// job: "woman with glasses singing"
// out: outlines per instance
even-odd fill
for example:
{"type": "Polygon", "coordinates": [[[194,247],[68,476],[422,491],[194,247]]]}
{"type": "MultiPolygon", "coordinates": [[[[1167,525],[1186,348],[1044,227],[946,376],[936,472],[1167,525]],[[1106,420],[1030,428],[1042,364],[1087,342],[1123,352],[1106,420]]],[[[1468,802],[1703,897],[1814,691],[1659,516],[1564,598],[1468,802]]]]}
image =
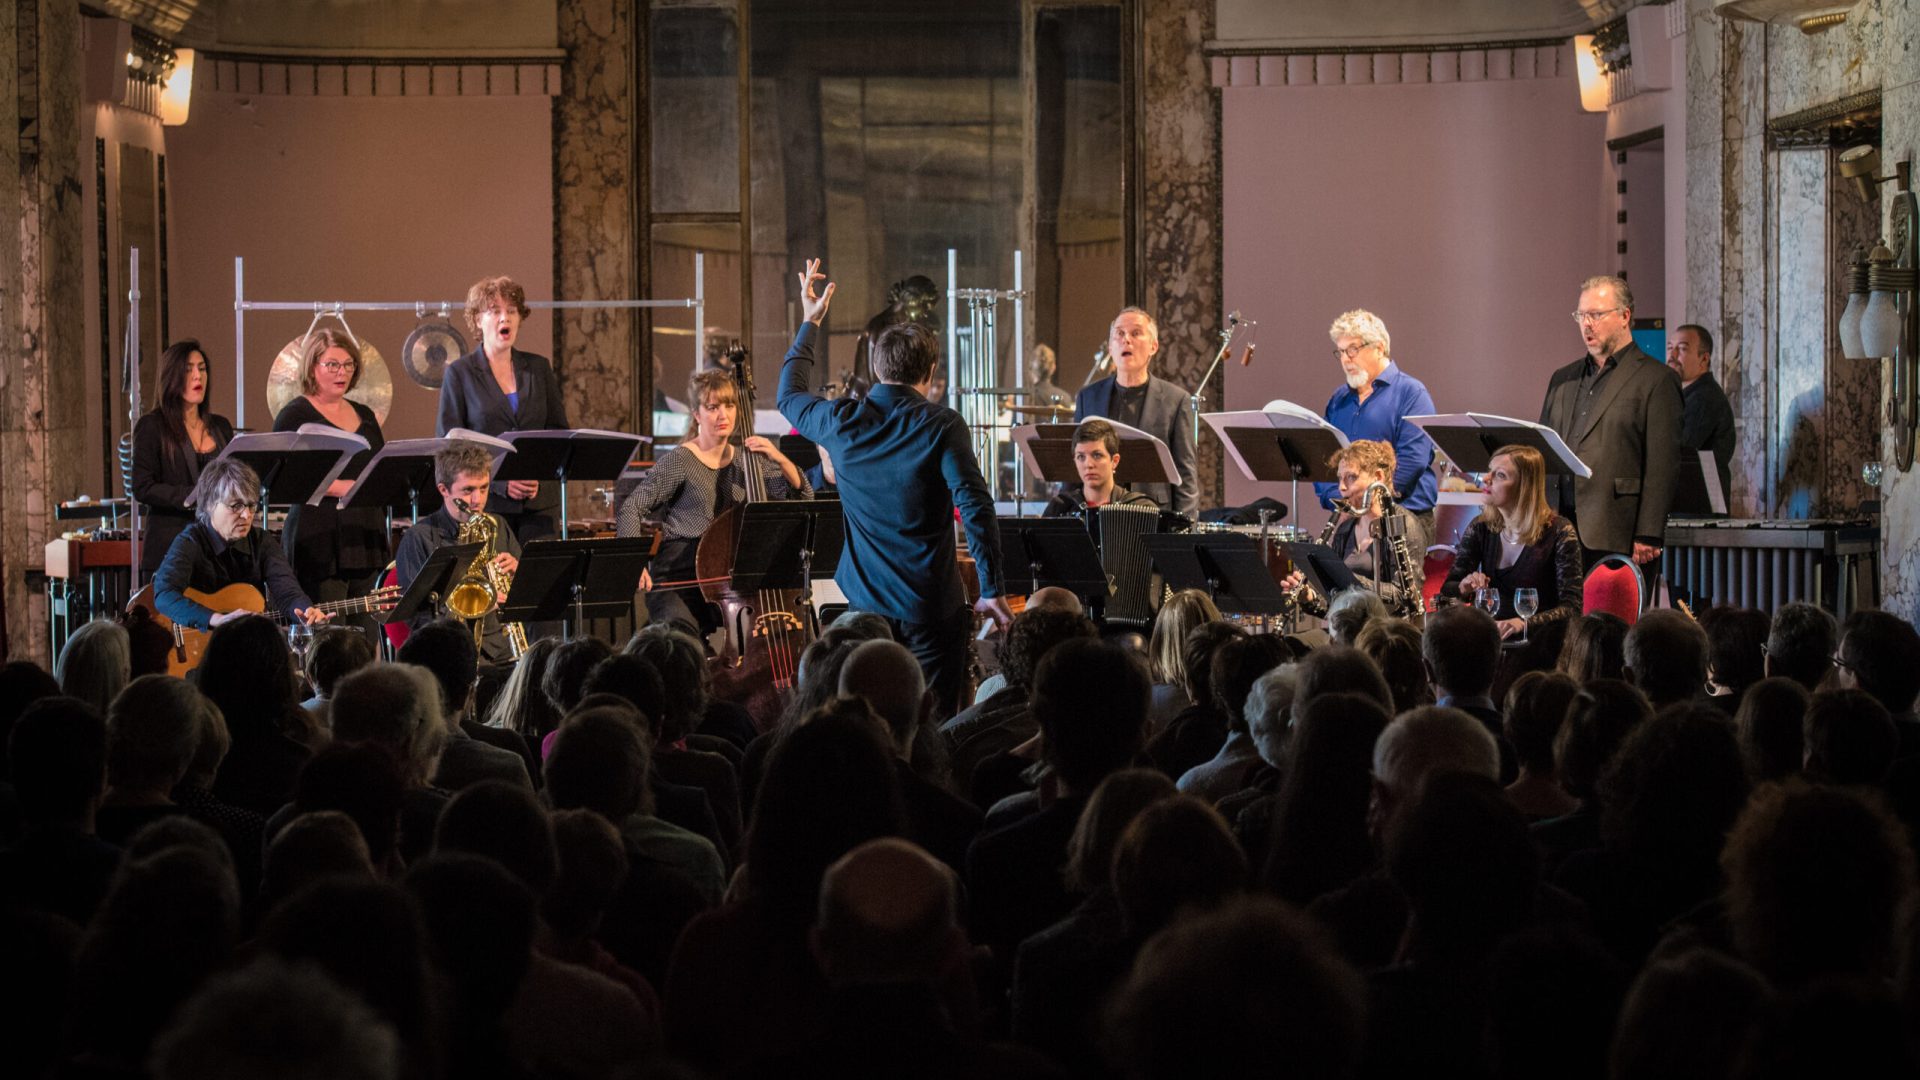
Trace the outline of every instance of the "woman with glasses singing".
{"type": "Polygon", "coordinates": [[[363,357],[356,341],[342,330],[324,328],[309,333],[301,359],[300,382],[303,393],[282,408],[272,424],[275,431],[294,431],[306,424],[323,424],[360,436],[368,442],[369,449],[355,456],[318,505],[295,505],[290,511],[282,536],[286,554],[300,583],[310,594],[323,601],[342,599],[364,591],[367,582],[389,562],[389,547],[384,510],[373,507],[340,509],[338,504],[368,460],[385,442],[377,417],[369,407],[345,397],[360,381],[363,357]]]}
{"type": "Polygon", "coordinates": [[[249,613],[242,611],[217,613],[183,594],[187,588],[210,594],[237,583],[260,589],[270,610],[284,611],[290,618],[310,624],[325,622],[328,615],[315,608],[297,580],[282,550],[258,524],[260,479],[247,464],[228,458],[212,461],[201,472],[191,493],[197,519],[176,536],[153,579],[155,607],[178,625],[204,630],[249,613]]]}
{"type": "Polygon", "coordinates": [[[162,355],[158,377],[158,406],[141,417],[134,427],[130,494],[141,504],[145,524],[141,553],[141,576],[149,578],[157,570],[176,536],[194,519],[187,500],[202,470],[234,436],[232,425],[225,417],[211,413],[212,377],[207,358],[198,340],[184,339],[169,346],[162,355]]]}

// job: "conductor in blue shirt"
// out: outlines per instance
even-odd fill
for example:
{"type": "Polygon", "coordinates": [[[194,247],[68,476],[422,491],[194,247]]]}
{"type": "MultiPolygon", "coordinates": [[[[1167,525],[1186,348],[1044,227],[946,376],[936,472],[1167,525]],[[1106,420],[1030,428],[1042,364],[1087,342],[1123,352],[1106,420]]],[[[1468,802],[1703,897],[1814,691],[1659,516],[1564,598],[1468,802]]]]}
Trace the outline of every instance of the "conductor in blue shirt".
{"type": "MultiPolygon", "coordinates": [[[[1352,440],[1388,441],[1395,450],[1394,495],[1399,507],[1407,511],[1423,535],[1408,537],[1410,551],[1423,552],[1434,533],[1434,509],[1437,499],[1437,480],[1431,468],[1434,446],[1426,434],[1406,417],[1435,413],[1433,401],[1425,385],[1392,362],[1390,334],[1381,319],[1369,311],[1358,309],[1339,315],[1328,331],[1345,380],[1329,399],[1324,412],[1326,420],[1352,440]]],[[[1322,482],[1314,485],[1322,506],[1330,510],[1340,490],[1337,484],[1322,482]]]]}
{"type": "Polygon", "coordinates": [[[973,608],[1004,628],[1011,620],[999,559],[999,536],[991,496],[979,468],[966,424],[956,411],[927,401],[939,350],[932,332],[913,321],[888,327],[874,338],[870,355],[875,384],[863,397],[824,398],[813,392],[815,349],[835,286],[830,282],[817,294],[819,260],[810,260],[800,278],[803,321],[787,354],[779,380],[778,407],[783,416],[830,457],[841,498],[846,540],[834,579],[854,609],[886,616],[896,637],[921,663],[935,698],[936,719],[956,712],[966,675],[971,621],[958,576],[954,524],[956,508],[976,565],[981,597],[973,608]]]}

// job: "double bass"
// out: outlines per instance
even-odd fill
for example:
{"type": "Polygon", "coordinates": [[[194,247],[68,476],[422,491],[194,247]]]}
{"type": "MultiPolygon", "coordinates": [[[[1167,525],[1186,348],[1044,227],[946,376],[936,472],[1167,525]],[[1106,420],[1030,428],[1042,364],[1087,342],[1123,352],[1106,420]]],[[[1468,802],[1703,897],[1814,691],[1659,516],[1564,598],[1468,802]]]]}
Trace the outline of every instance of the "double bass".
{"type": "MultiPolygon", "coordinates": [[[[724,643],[711,662],[714,696],[746,707],[758,730],[768,730],[775,724],[797,684],[799,659],[818,634],[817,619],[802,589],[763,589],[743,593],[734,588],[733,577],[745,514],[738,503],[719,513],[696,546],[696,577],[707,600],[720,608],[724,643]]],[[[753,421],[755,391],[748,351],[735,345],[724,358],[739,389],[738,418],[732,436],[735,458],[743,473],[747,504],[770,500],[762,465],[762,455],[744,446],[753,421]]]]}

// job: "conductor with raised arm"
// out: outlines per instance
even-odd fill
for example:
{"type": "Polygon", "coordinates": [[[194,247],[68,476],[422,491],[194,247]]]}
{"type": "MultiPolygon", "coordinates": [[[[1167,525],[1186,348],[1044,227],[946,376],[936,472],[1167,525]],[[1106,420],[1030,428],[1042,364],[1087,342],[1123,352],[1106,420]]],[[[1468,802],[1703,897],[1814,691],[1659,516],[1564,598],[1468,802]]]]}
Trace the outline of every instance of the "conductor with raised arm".
{"type": "Polygon", "coordinates": [[[804,319],[786,357],[779,382],[778,408],[800,433],[831,453],[845,517],[845,544],[835,579],[853,608],[886,616],[896,637],[922,663],[942,717],[955,711],[965,676],[970,621],[958,576],[953,522],[956,508],[977,568],[981,598],[973,607],[1004,627],[1012,616],[1002,592],[998,531],[990,494],[981,474],[964,421],[956,412],[927,400],[938,355],[937,339],[924,326],[910,322],[888,327],[874,338],[871,355],[875,384],[864,397],[829,400],[813,392],[815,352],[834,289],[832,282],[817,292],[819,260],[810,260],[799,278],[804,319]]]}

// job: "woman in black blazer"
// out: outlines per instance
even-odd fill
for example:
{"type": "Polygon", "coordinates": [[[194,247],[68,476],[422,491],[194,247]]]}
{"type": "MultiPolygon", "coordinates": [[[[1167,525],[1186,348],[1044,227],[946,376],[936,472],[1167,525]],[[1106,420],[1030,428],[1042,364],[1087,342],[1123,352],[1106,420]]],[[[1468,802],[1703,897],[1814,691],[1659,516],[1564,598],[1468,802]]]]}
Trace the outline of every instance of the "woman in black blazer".
{"type": "Polygon", "coordinates": [[[294,505],[283,531],[284,549],[298,580],[309,596],[322,601],[342,599],[363,592],[367,582],[388,563],[390,546],[384,510],[375,506],[340,509],[337,503],[385,441],[377,417],[370,408],[345,396],[360,381],[363,365],[360,348],[352,337],[338,329],[317,329],[307,337],[299,372],[303,394],[287,403],[274,419],[274,431],[293,431],[305,424],[322,424],[361,436],[369,442],[369,449],[355,456],[318,505],[294,505]]]}
{"type": "Polygon", "coordinates": [[[141,567],[143,576],[150,577],[163,560],[175,537],[195,518],[185,503],[202,469],[235,434],[228,418],[208,413],[207,400],[211,395],[211,368],[198,340],[184,339],[169,346],[162,355],[158,377],[158,406],[141,417],[134,426],[131,493],[142,505],[145,526],[142,540],[141,567]]]}
{"type": "Polygon", "coordinates": [[[1584,562],[1579,538],[1572,523],[1549,508],[1545,499],[1545,463],[1538,450],[1522,445],[1507,445],[1496,451],[1489,464],[1487,501],[1480,516],[1469,525],[1457,547],[1456,559],[1442,592],[1472,602],[1479,588],[1492,587],[1500,591],[1500,607],[1496,618],[1503,638],[1537,631],[1544,625],[1580,614],[1583,598],[1584,562]],[[1538,591],[1537,613],[1523,621],[1512,604],[1515,589],[1533,588],[1538,591]]]}
{"type": "MultiPolygon", "coordinates": [[[[470,287],[465,312],[469,327],[480,338],[475,350],[447,365],[440,398],[436,432],[442,437],[455,427],[497,436],[509,431],[571,428],[556,377],[547,358],[513,348],[528,310],[523,288],[508,277],[489,277],[470,287]]],[[[505,518],[521,542],[558,536],[559,486],[553,481],[505,481],[492,484],[486,510],[505,518]]]]}

